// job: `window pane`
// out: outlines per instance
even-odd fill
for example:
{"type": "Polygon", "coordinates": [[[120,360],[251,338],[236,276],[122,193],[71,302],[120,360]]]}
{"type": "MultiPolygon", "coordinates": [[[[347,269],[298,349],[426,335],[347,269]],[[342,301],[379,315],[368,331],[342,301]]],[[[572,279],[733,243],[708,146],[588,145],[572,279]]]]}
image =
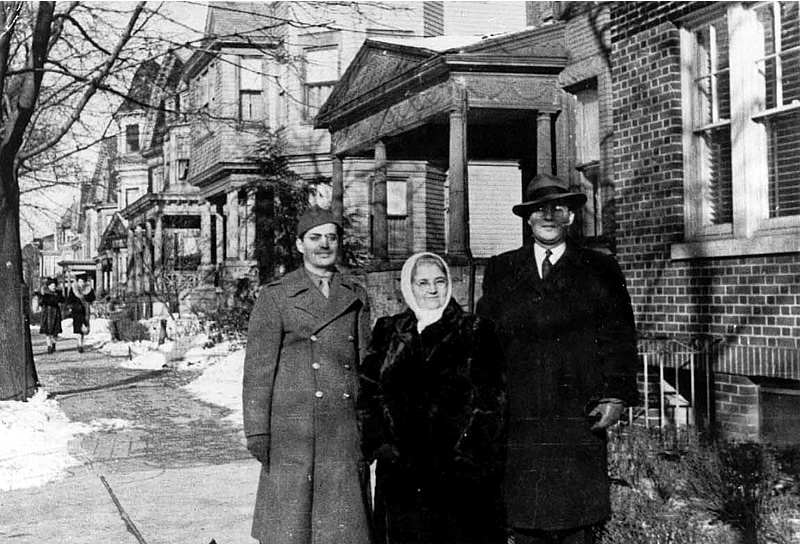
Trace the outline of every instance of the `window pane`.
{"type": "Polygon", "coordinates": [[[769,203],[770,217],[781,217],[793,215],[800,215],[800,163],[797,159],[797,151],[800,147],[800,112],[795,111],[769,117],[766,123],[768,143],[769,203]]]}
{"type": "Polygon", "coordinates": [[[241,59],[240,80],[240,90],[261,91],[262,89],[262,59],[257,57],[246,57],[241,59]]]}
{"type": "Polygon", "coordinates": [[[265,112],[264,104],[261,92],[243,91],[240,94],[240,119],[244,121],[259,121],[264,120],[265,112]]]}
{"type": "Polygon", "coordinates": [[[318,49],[311,49],[306,51],[306,83],[311,84],[325,82],[335,82],[338,78],[338,49],[335,47],[329,47],[318,49]]]}
{"type": "Polygon", "coordinates": [[[704,214],[704,224],[722,224],[732,222],[733,212],[730,126],[704,132],[699,141],[703,148],[702,177],[705,181],[704,214]]]}
{"type": "Polygon", "coordinates": [[[697,101],[695,114],[696,122],[699,126],[730,119],[730,81],[728,55],[729,51],[726,19],[722,19],[696,32],[697,54],[697,63],[695,79],[697,90],[697,101]]]}
{"type": "Polygon", "coordinates": [[[781,34],[782,50],[785,51],[800,46],[800,4],[793,2],[781,2],[781,34]]]}
{"type": "Polygon", "coordinates": [[[782,82],[784,97],[783,104],[789,105],[794,101],[800,100],[800,49],[786,54],[782,58],[783,75],[782,82]]]}

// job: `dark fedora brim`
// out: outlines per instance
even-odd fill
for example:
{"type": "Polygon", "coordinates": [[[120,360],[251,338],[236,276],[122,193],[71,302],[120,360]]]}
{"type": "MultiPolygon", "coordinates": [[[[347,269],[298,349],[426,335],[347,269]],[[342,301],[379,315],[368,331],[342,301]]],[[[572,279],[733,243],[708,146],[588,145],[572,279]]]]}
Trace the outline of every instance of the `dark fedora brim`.
{"type": "Polygon", "coordinates": [[[532,201],[523,202],[512,207],[512,212],[516,215],[524,219],[528,219],[531,213],[535,207],[545,202],[564,201],[569,208],[574,210],[583,206],[587,200],[586,194],[578,193],[556,193],[547,195],[532,201]]]}

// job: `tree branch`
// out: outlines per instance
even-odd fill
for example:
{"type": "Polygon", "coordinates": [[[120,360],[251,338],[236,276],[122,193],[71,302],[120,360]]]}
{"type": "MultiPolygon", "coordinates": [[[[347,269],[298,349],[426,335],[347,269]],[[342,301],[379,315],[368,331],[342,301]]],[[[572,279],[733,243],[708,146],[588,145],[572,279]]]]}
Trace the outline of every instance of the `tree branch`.
{"type": "Polygon", "coordinates": [[[61,127],[45,142],[19,155],[19,160],[26,160],[50,147],[62,138],[79,119],[85,106],[101,87],[104,81],[114,67],[121,54],[124,47],[131,38],[138,18],[144,8],[145,2],[138,2],[133,11],[127,25],[114,50],[90,80],[84,94],[70,116],[65,120],[61,127]]]}

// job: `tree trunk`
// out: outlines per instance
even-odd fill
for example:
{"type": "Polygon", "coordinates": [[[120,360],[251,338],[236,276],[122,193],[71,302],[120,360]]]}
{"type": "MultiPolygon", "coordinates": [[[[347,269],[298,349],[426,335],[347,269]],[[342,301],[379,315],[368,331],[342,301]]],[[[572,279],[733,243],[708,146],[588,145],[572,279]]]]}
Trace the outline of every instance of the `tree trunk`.
{"type": "Polygon", "coordinates": [[[0,306],[0,400],[25,400],[36,393],[38,382],[32,354],[29,321],[29,299],[27,287],[23,285],[19,221],[19,191],[13,191],[18,187],[13,166],[3,164],[0,168],[0,283],[3,293],[3,302],[0,306]]]}

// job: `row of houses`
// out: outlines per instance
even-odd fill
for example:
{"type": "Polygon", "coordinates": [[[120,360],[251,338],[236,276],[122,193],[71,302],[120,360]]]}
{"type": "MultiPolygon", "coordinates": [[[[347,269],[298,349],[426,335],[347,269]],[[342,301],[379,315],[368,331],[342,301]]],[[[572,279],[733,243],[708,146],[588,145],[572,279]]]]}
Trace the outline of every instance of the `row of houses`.
{"type": "MultiPolygon", "coordinates": [[[[710,419],[725,438],[800,444],[800,166],[795,151],[800,143],[800,19],[797,2],[506,2],[421,2],[349,5],[289,3],[210,3],[204,51],[188,55],[175,51],[156,64],[141,67],[130,93],[147,99],[127,101],[116,113],[120,136],[108,142],[93,179],[85,184],[80,204],[60,227],[77,236],[80,257],[60,260],[65,269],[93,269],[102,292],[136,302],[144,316],[169,308],[169,286],[181,285],[198,298],[220,297],[258,268],[259,220],[265,197],[250,151],[264,128],[280,133],[290,168],[312,189],[312,197],[348,219],[348,228],[366,240],[367,264],[355,270],[372,295],[377,316],[398,310],[398,267],[409,253],[424,250],[446,254],[457,280],[456,296],[467,307],[479,298],[483,264],[489,256],[518,246],[528,238],[523,224],[509,212],[535,172],[549,172],[568,179],[589,198],[573,234],[599,250],[615,254],[626,274],[646,360],[656,366],[649,376],[658,383],[657,418],[689,405],[693,417],[710,419]],[[164,111],[144,110],[137,103],[164,103],[164,111]]],[[[54,234],[59,244],[76,244],[54,234]]]]}

